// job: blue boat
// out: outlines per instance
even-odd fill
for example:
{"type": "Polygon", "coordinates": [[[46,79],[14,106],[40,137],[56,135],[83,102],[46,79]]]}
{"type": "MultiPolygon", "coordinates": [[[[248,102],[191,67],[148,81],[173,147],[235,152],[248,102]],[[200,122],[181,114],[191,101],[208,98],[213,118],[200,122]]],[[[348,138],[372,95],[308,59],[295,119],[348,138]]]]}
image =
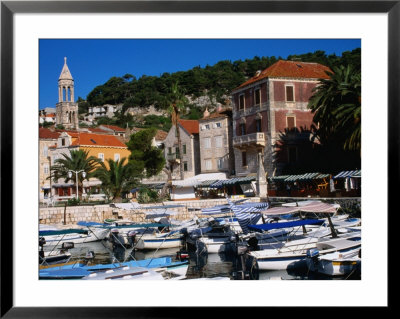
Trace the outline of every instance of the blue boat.
{"type": "Polygon", "coordinates": [[[51,267],[39,270],[39,279],[79,279],[89,275],[90,274],[96,272],[103,272],[112,269],[118,269],[124,267],[137,267],[157,269],[173,270],[188,266],[189,261],[172,261],[172,257],[159,257],[161,258],[156,258],[140,260],[136,260],[120,263],[102,264],[88,265],[81,263],[68,264],[60,266],[51,267]]]}

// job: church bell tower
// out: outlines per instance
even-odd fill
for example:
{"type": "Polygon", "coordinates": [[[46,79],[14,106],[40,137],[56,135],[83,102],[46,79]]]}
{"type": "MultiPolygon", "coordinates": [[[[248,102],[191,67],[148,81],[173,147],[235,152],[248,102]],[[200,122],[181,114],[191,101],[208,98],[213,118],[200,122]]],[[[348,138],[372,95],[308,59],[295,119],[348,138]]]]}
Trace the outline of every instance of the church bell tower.
{"type": "Polygon", "coordinates": [[[64,65],[61,72],[60,76],[58,80],[58,91],[59,99],[56,105],[56,124],[64,126],[64,128],[69,129],[78,129],[79,125],[78,118],[78,104],[74,102],[74,81],[67,65],[67,59],[65,56],[64,61],[64,65]]]}

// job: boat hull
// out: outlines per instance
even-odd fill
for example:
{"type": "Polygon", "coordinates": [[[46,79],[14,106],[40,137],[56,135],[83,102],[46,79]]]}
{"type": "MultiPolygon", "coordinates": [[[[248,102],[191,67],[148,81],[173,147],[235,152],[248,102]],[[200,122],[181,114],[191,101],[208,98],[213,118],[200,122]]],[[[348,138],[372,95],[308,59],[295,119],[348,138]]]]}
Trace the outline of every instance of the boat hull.
{"type": "Polygon", "coordinates": [[[164,238],[160,237],[152,238],[146,238],[144,237],[139,239],[135,245],[135,248],[139,250],[152,250],[159,249],[174,248],[178,248],[180,247],[182,243],[182,239],[179,237],[168,238],[168,237],[164,238]]]}

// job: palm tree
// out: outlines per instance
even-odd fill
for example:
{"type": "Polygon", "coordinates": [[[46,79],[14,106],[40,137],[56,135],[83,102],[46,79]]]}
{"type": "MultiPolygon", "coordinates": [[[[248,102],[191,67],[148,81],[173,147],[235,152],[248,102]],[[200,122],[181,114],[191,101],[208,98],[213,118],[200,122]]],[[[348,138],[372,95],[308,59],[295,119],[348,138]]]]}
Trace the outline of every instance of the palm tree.
{"type": "Polygon", "coordinates": [[[133,188],[138,185],[138,179],[132,172],[132,168],[130,164],[125,164],[127,158],[122,158],[121,160],[115,161],[111,159],[107,159],[108,167],[102,162],[100,163],[100,167],[97,168],[94,174],[102,183],[102,187],[105,193],[111,198],[113,202],[122,202],[122,194],[129,191],[133,188]]]}
{"type": "Polygon", "coordinates": [[[89,151],[79,150],[73,150],[68,154],[61,153],[62,158],[56,159],[54,164],[51,168],[49,179],[52,178],[56,183],[59,178],[64,178],[66,183],[71,180],[72,180],[76,186],[76,175],[73,173],[71,177],[69,177],[69,172],[76,172],[81,171],[86,173],[85,178],[83,176],[83,174],[78,174],[78,187],[82,185],[83,180],[88,179],[93,176],[94,171],[99,164],[99,159],[93,156],[88,155],[89,151]]]}
{"type": "Polygon", "coordinates": [[[317,134],[322,144],[337,143],[341,143],[343,149],[354,150],[359,150],[361,145],[361,73],[349,64],[348,66],[332,67],[333,72],[325,72],[331,77],[328,79],[320,79],[321,84],[314,88],[313,95],[310,99],[308,106],[314,113],[314,122],[318,125],[317,134]]]}
{"type": "Polygon", "coordinates": [[[184,172],[182,158],[182,148],[181,141],[180,132],[178,124],[180,116],[184,108],[188,101],[180,87],[179,87],[177,82],[172,84],[170,93],[167,95],[167,99],[169,106],[168,110],[171,115],[172,124],[175,125],[176,135],[178,141],[180,165],[180,177],[183,181],[184,177],[184,172]]]}

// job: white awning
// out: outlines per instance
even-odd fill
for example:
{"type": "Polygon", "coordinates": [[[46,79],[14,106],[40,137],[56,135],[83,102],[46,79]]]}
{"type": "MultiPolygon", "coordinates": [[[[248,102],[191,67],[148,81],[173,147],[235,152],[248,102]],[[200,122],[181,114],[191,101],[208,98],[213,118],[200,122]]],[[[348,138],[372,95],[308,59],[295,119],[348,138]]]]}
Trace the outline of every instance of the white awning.
{"type": "Polygon", "coordinates": [[[227,180],[226,173],[208,173],[206,174],[201,174],[182,180],[176,180],[172,181],[172,185],[174,186],[183,187],[187,187],[191,186],[194,187],[200,184],[205,181],[210,180],[227,180]]]}

